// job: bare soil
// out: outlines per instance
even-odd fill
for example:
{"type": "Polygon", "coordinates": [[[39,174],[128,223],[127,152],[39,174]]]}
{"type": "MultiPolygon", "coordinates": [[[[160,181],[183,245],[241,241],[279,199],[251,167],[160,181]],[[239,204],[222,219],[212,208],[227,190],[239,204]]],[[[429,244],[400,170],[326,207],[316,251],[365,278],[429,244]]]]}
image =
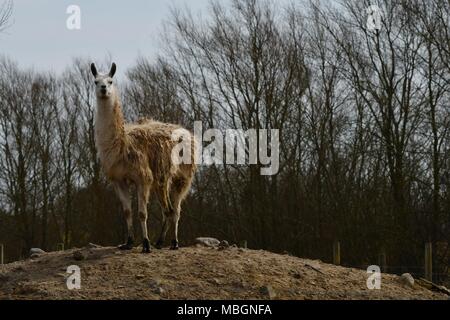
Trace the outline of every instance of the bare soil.
{"type": "Polygon", "coordinates": [[[30,259],[0,266],[0,299],[247,299],[414,299],[448,299],[447,295],[429,290],[415,283],[412,287],[405,283],[399,275],[382,274],[381,290],[368,290],[366,283],[368,275],[364,270],[340,267],[313,260],[303,259],[287,255],[281,255],[265,251],[244,249],[231,247],[223,250],[212,248],[195,246],[182,248],[176,251],[154,249],[151,254],[141,254],[138,248],[128,252],[120,251],[116,248],[108,247],[76,249],[60,252],[46,253],[30,259]],[[66,284],[68,276],[67,269],[71,265],[78,265],[81,271],[81,290],[68,290],[66,284]]]}

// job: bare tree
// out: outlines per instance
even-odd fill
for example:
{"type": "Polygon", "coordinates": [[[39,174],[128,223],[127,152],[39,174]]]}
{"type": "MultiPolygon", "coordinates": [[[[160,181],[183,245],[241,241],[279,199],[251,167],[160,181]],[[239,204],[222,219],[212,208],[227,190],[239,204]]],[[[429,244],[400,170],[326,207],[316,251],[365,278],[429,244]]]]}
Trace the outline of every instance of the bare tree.
{"type": "Polygon", "coordinates": [[[34,241],[36,234],[35,222],[36,218],[36,208],[33,202],[33,183],[35,158],[33,133],[30,123],[31,106],[30,99],[30,90],[33,76],[29,73],[19,71],[17,65],[6,59],[2,59],[0,62],[1,78],[0,102],[2,119],[0,124],[2,152],[1,164],[2,168],[3,193],[10,205],[10,209],[16,219],[20,233],[20,237],[24,242],[22,247],[23,251],[31,247],[34,241]]]}
{"type": "Polygon", "coordinates": [[[13,11],[13,2],[12,0],[8,0],[0,4],[0,32],[1,32],[7,29],[10,25],[10,21],[13,11]]]}

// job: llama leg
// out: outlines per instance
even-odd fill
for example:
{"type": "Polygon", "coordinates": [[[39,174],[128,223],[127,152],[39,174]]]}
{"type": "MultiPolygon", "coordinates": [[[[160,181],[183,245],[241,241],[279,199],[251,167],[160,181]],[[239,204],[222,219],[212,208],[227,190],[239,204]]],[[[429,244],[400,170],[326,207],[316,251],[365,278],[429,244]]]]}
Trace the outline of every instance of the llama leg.
{"type": "Polygon", "coordinates": [[[172,184],[171,196],[171,200],[173,207],[173,212],[169,215],[168,219],[170,219],[173,229],[173,236],[171,244],[171,250],[176,250],[179,248],[178,237],[178,227],[181,211],[181,201],[185,198],[189,186],[188,182],[184,179],[175,179],[172,184]]]}
{"type": "Polygon", "coordinates": [[[150,243],[148,238],[147,223],[147,207],[149,196],[149,187],[145,186],[140,186],[139,188],[138,186],[139,208],[139,215],[142,231],[143,243],[143,247],[142,252],[145,253],[149,253],[150,251],[150,243]]]}
{"type": "Polygon", "coordinates": [[[180,213],[178,212],[171,216],[173,227],[173,240],[172,240],[170,249],[173,250],[178,250],[179,246],[178,237],[178,226],[180,215],[180,213]]]}
{"type": "Polygon", "coordinates": [[[162,224],[162,228],[161,233],[156,244],[156,248],[158,249],[162,249],[166,236],[167,233],[170,225],[167,216],[166,212],[164,210],[162,217],[163,219],[162,224]]]}
{"type": "Polygon", "coordinates": [[[125,250],[131,250],[133,247],[133,228],[132,217],[131,202],[129,189],[129,185],[126,182],[114,183],[115,190],[122,204],[127,225],[127,240],[126,244],[120,245],[118,249],[125,250]]]}

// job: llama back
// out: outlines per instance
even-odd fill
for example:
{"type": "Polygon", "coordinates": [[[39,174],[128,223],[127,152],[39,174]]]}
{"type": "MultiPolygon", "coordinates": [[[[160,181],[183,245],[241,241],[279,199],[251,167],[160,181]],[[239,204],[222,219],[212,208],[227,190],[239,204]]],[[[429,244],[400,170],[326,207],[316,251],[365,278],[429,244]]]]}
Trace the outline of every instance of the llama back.
{"type": "Polygon", "coordinates": [[[141,119],[135,124],[129,124],[125,125],[125,131],[130,143],[131,150],[128,152],[132,154],[146,149],[146,155],[137,155],[139,156],[147,156],[149,161],[150,168],[155,180],[165,181],[168,176],[173,176],[182,175],[188,177],[192,175],[196,168],[195,160],[196,158],[197,142],[194,137],[190,132],[178,125],[159,122],[151,119],[141,119]],[[181,142],[184,148],[191,148],[191,159],[187,161],[182,161],[172,158],[172,152],[181,142]],[[191,139],[175,139],[179,132],[182,136],[189,135],[191,139]]]}

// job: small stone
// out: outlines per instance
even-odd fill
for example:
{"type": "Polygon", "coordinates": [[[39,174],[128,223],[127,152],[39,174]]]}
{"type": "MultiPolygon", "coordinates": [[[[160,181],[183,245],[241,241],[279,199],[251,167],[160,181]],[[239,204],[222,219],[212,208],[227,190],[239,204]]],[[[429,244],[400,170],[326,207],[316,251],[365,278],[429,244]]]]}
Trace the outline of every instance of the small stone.
{"type": "Polygon", "coordinates": [[[222,240],[219,245],[220,246],[225,247],[229,247],[230,246],[227,240],[222,240]]]}
{"type": "Polygon", "coordinates": [[[79,250],[80,251],[75,251],[73,254],[73,258],[78,261],[84,260],[88,257],[87,256],[84,252],[79,250]]]}
{"type": "Polygon", "coordinates": [[[405,273],[401,275],[400,279],[402,283],[410,287],[414,287],[414,279],[410,273],[405,273]]]}
{"type": "Polygon", "coordinates": [[[272,286],[268,285],[260,287],[260,293],[268,297],[270,298],[268,299],[275,299],[277,295],[275,291],[272,286]]]}
{"type": "Polygon", "coordinates": [[[222,240],[219,245],[218,249],[220,250],[224,250],[229,248],[230,246],[228,242],[229,241],[223,240],[222,240]]]}
{"type": "Polygon", "coordinates": [[[234,287],[239,288],[245,288],[247,284],[244,280],[240,279],[240,280],[233,281],[232,284],[234,287]]]}
{"type": "Polygon", "coordinates": [[[47,253],[43,250],[39,248],[31,248],[30,251],[30,256],[34,254],[44,254],[47,253]]]}
{"type": "Polygon", "coordinates": [[[160,286],[161,282],[159,279],[150,279],[149,284],[150,288],[154,290],[158,288],[160,286]]]}
{"type": "Polygon", "coordinates": [[[39,258],[41,255],[42,254],[35,253],[31,255],[30,258],[33,259],[39,258]]]}
{"type": "Polygon", "coordinates": [[[14,289],[14,293],[19,294],[23,294],[27,295],[28,294],[32,294],[38,292],[39,290],[34,284],[30,283],[19,283],[17,287],[15,288],[14,289]]]}
{"type": "Polygon", "coordinates": [[[158,287],[154,292],[157,294],[161,295],[164,294],[165,290],[161,287],[158,287]]]}
{"type": "Polygon", "coordinates": [[[195,239],[196,244],[197,244],[208,247],[218,247],[221,242],[218,239],[210,237],[199,237],[195,239]]]}
{"type": "Polygon", "coordinates": [[[145,276],[141,274],[139,274],[135,276],[136,278],[136,279],[140,280],[145,278],[145,276]]]}
{"type": "Polygon", "coordinates": [[[157,279],[151,279],[149,283],[150,288],[153,293],[160,295],[164,293],[164,289],[161,286],[161,280],[157,279]]]}

